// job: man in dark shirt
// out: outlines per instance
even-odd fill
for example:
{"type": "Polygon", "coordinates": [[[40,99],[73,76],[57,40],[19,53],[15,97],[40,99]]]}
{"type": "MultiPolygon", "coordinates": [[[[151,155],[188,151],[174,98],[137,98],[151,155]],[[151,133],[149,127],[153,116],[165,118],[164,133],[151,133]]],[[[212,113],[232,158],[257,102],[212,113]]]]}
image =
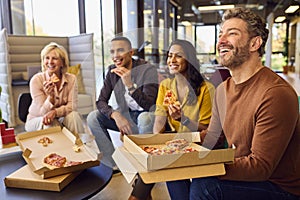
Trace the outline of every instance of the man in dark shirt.
{"type": "Polygon", "coordinates": [[[110,51],[113,63],[115,64],[110,65],[102,88],[98,99],[96,103],[98,109],[90,113],[87,117],[87,124],[96,139],[96,142],[100,150],[103,154],[102,163],[113,168],[116,167],[115,163],[111,157],[114,149],[110,136],[107,130],[109,129],[119,131],[122,135],[127,134],[135,134],[139,133],[138,128],[138,117],[140,113],[151,110],[149,109],[155,105],[158,87],[158,80],[156,68],[148,63],[141,59],[136,60],[132,58],[134,52],[132,48],[131,43],[128,38],[119,36],[111,40],[111,47],[110,51]],[[114,109],[109,103],[113,91],[115,95],[118,108],[114,109]]]}

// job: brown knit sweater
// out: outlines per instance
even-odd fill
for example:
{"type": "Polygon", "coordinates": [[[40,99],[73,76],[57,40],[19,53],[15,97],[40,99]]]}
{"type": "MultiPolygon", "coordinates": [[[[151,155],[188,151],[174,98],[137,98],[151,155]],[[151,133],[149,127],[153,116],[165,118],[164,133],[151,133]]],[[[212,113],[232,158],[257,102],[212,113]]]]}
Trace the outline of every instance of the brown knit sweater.
{"type": "Polygon", "coordinates": [[[224,82],[217,89],[213,109],[213,113],[209,127],[209,131],[202,144],[212,148],[223,130],[229,146],[236,145],[235,163],[226,165],[226,175],[219,177],[222,179],[244,181],[270,181],[276,184],[284,190],[296,195],[300,195],[300,126],[298,100],[297,95],[291,86],[284,80],[268,68],[264,67],[249,79],[241,84],[235,84],[231,78],[224,82]]]}

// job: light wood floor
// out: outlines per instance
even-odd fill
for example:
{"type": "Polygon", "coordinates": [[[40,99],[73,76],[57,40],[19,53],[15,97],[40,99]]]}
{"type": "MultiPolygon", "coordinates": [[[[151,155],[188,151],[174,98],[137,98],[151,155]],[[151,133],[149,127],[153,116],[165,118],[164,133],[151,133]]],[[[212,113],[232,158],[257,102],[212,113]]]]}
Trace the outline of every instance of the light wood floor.
{"type": "Polygon", "coordinates": [[[278,73],[278,75],[279,75],[291,84],[297,93],[299,97],[300,95],[300,74],[293,73],[289,72],[288,74],[278,73]]]}

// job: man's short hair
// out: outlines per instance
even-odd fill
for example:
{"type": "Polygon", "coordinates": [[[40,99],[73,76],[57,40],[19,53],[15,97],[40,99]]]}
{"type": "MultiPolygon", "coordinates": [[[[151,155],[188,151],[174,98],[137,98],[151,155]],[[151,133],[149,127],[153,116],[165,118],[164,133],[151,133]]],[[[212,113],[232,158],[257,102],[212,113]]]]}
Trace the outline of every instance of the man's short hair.
{"type": "Polygon", "coordinates": [[[130,49],[132,49],[132,46],[130,41],[127,37],[121,36],[117,36],[111,40],[111,42],[114,41],[124,41],[128,43],[126,44],[128,44],[130,49]]]}

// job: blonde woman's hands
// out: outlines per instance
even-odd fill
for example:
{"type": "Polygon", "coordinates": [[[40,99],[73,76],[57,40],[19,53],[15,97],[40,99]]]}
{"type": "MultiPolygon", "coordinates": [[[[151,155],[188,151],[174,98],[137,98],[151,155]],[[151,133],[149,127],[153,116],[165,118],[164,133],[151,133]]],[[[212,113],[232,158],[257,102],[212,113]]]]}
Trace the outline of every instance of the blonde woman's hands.
{"type": "Polygon", "coordinates": [[[43,86],[43,88],[46,94],[47,95],[49,96],[54,95],[54,91],[55,85],[52,81],[44,81],[43,86]]]}
{"type": "Polygon", "coordinates": [[[52,124],[52,123],[56,116],[56,110],[52,110],[50,111],[43,116],[43,123],[44,125],[48,125],[52,124]]]}
{"type": "Polygon", "coordinates": [[[54,91],[55,85],[52,81],[45,81],[43,84],[43,88],[46,95],[50,97],[50,101],[53,105],[54,103],[54,99],[55,95],[54,91]]]}

